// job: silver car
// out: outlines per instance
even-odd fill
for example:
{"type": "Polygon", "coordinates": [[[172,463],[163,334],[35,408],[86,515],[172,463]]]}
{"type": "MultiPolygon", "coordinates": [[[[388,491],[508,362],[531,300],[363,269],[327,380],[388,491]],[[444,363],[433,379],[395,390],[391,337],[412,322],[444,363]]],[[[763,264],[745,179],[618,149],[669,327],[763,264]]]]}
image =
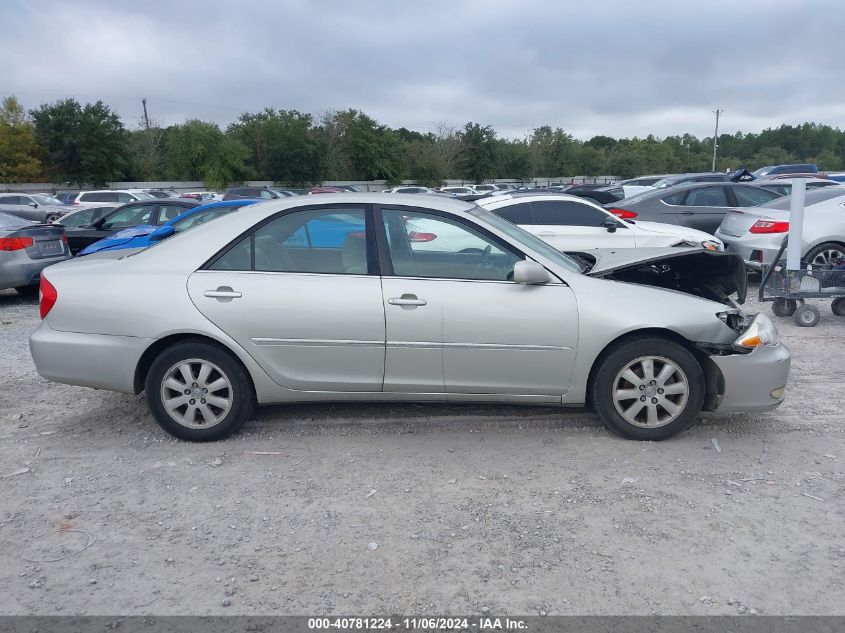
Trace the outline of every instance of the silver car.
{"type": "Polygon", "coordinates": [[[627,438],[658,440],[691,426],[702,409],[721,412],[770,410],[782,403],[791,357],[766,315],[745,315],[727,296],[745,300],[746,279],[744,263],[733,254],[696,248],[643,249],[637,252],[597,252],[590,270],[539,239],[481,207],[447,197],[360,193],[274,200],[219,219],[128,256],[88,257],[51,268],[42,280],[42,324],[29,340],[37,371],[48,380],[128,393],[144,392],[154,418],[170,433],[188,440],[217,440],[235,431],[250,417],[254,404],[317,401],[496,402],[593,406],[607,425],[627,438]],[[461,230],[484,248],[462,249],[467,240],[451,239],[435,250],[438,231],[452,236],[461,230]]]}
{"type": "MultiPolygon", "coordinates": [[[[739,254],[750,268],[760,270],[763,264],[770,265],[773,261],[789,229],[791,197],[779,199],[762,206],[733,210],[726,215],[715,235],[724,242],[726,249],[739,254]]],[[[829,186],[806,192],[802,250],[802,259],[812,265],[828,265],[845,257],[845,186],[829,186]]]]}
{"type": "Polygon", "coordinates": [[[53,222],[74,209],[70,206],[66,206],[63,201],[48,194],[20,194],[10,193],[8,194],[0,194],[0,212],[16,216],[27,220],[39,222],[53,222]]]}
{"type": "Polygon", "coordinates": [[[64,234],[64,228],[57,226],[44,226],[0,212],[0,290],[15,288],[21,295],[37,294],[40,275],[44,268],[70,258],[70,253],[64,234]]]}

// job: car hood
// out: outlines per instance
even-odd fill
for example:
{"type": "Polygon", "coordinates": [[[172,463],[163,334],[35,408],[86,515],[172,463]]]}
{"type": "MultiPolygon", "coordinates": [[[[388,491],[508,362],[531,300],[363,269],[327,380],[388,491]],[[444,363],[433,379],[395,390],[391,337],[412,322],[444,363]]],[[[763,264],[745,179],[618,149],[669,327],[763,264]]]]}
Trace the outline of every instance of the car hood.
{"type": "Polygon", "coordinates": [[[600,249],[589,252],[595,263],[585,272],[589,276],[654,286],[677,291],[728,304],[732,295],[736,295],[738,303],[744,303],[747,293],[747,272],[742,258],[735,253],[723,251],[713,251],[701,248],[670,248],[600,249]]]}

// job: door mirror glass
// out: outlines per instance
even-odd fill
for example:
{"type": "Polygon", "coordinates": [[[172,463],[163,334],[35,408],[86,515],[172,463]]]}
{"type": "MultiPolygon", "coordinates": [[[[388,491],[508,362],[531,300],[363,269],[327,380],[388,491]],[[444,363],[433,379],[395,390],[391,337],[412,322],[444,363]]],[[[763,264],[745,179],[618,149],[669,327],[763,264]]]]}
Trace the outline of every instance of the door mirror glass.
{"type": "Polygon", "coordinates": [[[39,205],[35,202],[33,201],[28,203],[28,206],[35,208],[39,207],[37,206],[39,205]]]}
{"type": "Polygon", "coordinates": [[[513,278],[516,283],[527,284],[541,284],[548,283],[551,279],[547,270],[540,264],[536,262],[527,260],[518,261],[514,266],[514,276],[513,278]]]}

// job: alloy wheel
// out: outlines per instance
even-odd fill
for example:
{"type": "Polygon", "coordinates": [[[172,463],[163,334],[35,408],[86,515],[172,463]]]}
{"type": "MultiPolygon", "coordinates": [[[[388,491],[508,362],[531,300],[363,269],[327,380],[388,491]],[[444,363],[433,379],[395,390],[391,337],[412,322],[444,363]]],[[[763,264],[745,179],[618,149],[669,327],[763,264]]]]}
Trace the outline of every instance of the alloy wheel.
{"type": "Polygon", "coordinates": [[[677,364],[665,357],[653,356],[645,356],[636,359],[624,367],[614,379],[612,396],[616,410],[630,425],[646,428],[657,428],[671,423],[683,413],[689,397],[689,382],[684,372],[677,364]]]}
{"type": "Polygon", "coordinates": [[[221,422],[231,410],[233,403],[233,392],[230,379],[218,366],[206,360],[193,358],[181,361],[175,364],[165,373],[161,383],[161,400],[168,415],[177,423],[190,429],[203,429],[212,427],[221,422]]]}
{"type": "Polygon", "coordinates": [[[812,266],[826,266],[834,264],[837,260],[842,259],[845,255],[841,250],[833,248],[820,251],[815,254],[811,262],[812,266]]]}

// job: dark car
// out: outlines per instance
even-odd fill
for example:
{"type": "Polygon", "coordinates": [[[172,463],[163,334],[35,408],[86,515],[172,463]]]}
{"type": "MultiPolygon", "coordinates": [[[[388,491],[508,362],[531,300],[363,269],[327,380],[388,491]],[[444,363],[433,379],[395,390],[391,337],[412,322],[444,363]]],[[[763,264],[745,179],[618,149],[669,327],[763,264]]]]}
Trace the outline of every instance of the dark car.
{"type": "Polygon", "coordinates": [[[772,166],[765,166],[753,171],[752,173],[754,177],[759,178],[766,176],[770,177],[779,174],[817,174],[819,170],[816,164],[808,164],[787,164],[772,166]]]}
{"type": "Polygon", "coordinates": [[[602,186],[601,188],[587,189],[579,187],[566,190],[565,193],[589,199],[599,204],[609,204],[617,201],[623,198],[624,194],[621,187],[608,187],[602,186]]]}
{"type": "Polygon", "coordinates": [[[657,181],[652,185],[655,189],[663,189],[684,184],[696,183],[719,182],[730,182],[734,174],[715,172],[700,172],[698,173],[687,173],[668,176],[657,181]]]}
{"type": "Polygon", "coordinates": [[[84,248],[120,230],[143,224],[159,226],[173,219],[190,209],[200,205],[197,200],[181,199],[146,200],[125,204],[94,220],[90,224],[77,228],[67,227],[66,234],[71,251],[75,255],[84,248]]]}
{"type": "Polygon", "coordinates": [[[227,190],[223,196],[223,200],[246,199],[259,199],[266,200],[284,198],[295,194],[291,193],[279,188],[267,187],[235,187],[227,190]]]}
{"type": "Polygon", "coordinates": [[[107,206],[87,207],[69,213],[54,221],[54,224],[60,224],[66,228],[81,227],[89,225],[100,217],[116,209],[119,205],[105,205],[107,206]]]}
{"type": "Polygon", "coordinates": [[[652,221],[685,226],[712,234],[718,228],[728,211],[735,208],[756,206],[782,197],[779,193],[747,183],[695,183],[647,192],[613,203],[604,205],[613,213],[624,219],[652,221]]]}

